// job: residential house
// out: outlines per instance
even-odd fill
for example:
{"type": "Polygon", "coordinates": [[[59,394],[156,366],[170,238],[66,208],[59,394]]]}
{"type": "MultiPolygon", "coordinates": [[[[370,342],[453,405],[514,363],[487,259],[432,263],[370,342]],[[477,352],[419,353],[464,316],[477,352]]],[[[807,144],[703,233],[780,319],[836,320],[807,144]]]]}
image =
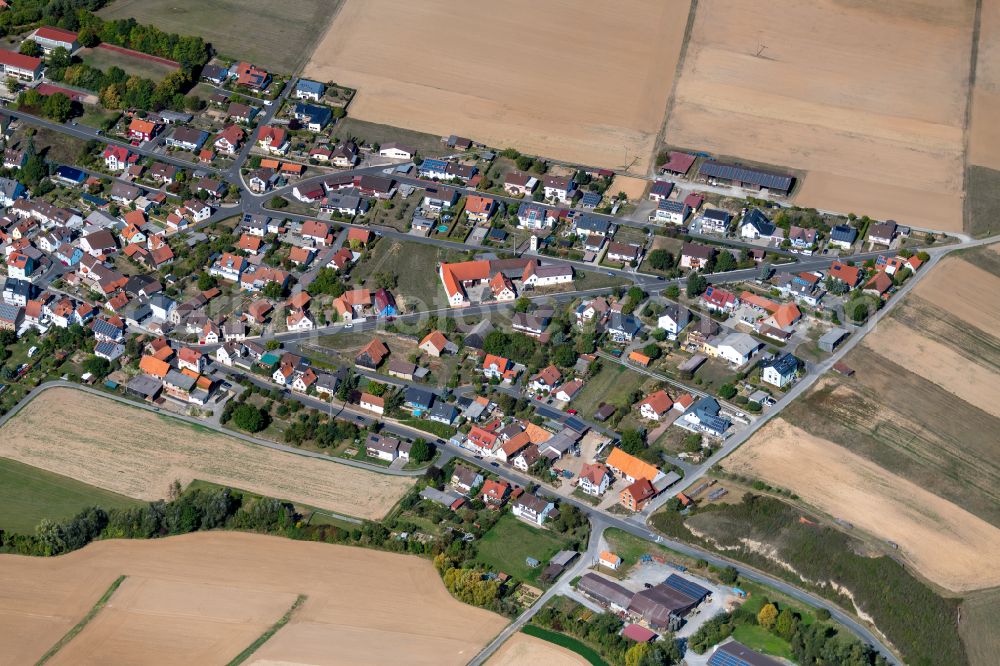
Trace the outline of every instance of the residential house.
{"type": "Polygon", "coordinates": [[[314,132],[320,132],[329,124],[332,119],[332,110],[328,108],[299,102],[294,107],[292,115],[308,129],[314,132]]]}
{"type": "Polygon", "coordinates": [[[390,462],[394,461],[398,456],[400,440],[394,437],[388,436],[382,436],[371,432],[366,439],[365,446],[367,456],[390,462]]]}
{"type": "Polygon", "coordinates": [[[799,361],[795,356],[790,353],[785,353],[761,364],[761,380],[766,383],[770,384],[779,388],[783,388],[795,379],[799,366],[799,361]]]}
{"type": "Polygon", "coordinates": [[[721,408],[719,404],[714,398],[704,397],[697,402],[680,417],[676,423],[696,432],[700,432],[718,437],[722,437],[731,424],[728,420],[720,416],[721,408]]]}
{"type": "Polygon", "coordinates": [[[535,375],[530,378],[528,388],[533,392],[540,392],[551,393],[559,383],[562,377],[561,373],[554,364],[542,369],[535,375]]]}
{"type": "Polygon", "coordinates": [[[653,499],[657,494],[656,490],[650,480],[645,478],[639,478],[621,491],[619,496],[620,504],[627,509],[634,512],[641,511],[649,500],[653,499]]]}
{"type": "Polygon", "coordinates": [[[571,202],[576,185],[572,177],[544,176],[543,181],[544,195],[546,199],[557,201],[561,203],[569,203],[571,202]]]}
{"type": "Polygon", "coordinates": [[[668,181],[656,180],[650,188],[649,199],[658,202],[668,199],[674,187],[674,183],[668,181]]]}
{"type": "Polygon", "coordinates": [[[507,501],[511,492],[511,488],[509,484],[505,482],[488,479],[483,484],[481,493],[483,502],[490,508],[499,510],[507,501]]]}
{"type": "Polygon", "coordinates": [[[210,135],[205,131],[188,127],[178,126],[172,132],[165,140],[165,144],[169,147],[190,151],[200,150],[202,146],[210,135]]]}
{"type": "Polygon", "coordinates": [[[13,179],[7,178],[0,178],[0,206],[8,207],[13,205],[16,200],[26,197],[26,189],[21,183],[13,179]]]}
{"type": "Polygon", "coordinates": [[[453,354],[458,352],[458,346],[454,343],[450,342],[440,331],[434,330],[422,339],[419,345],[420,349],[431,356],[438,357],[447,352],[453,354]]]}
{"type": "Polygon", "coordinates": [[[642,328],[642,324],[639,319],[631,315],[625,315],[618,312],[612,312],[607,328],[607,331],[612,341],[620,344],[630,342],[638,335],[642,328]]]}
{"type": "Polygon", "coordinates": [[[868,235],[868,240],[873,243],[883,245],[890,246],[897,235],[898,227],[894,221],[888,219],[888,221],[871,225],[868,235]]]}
{"type": "Polygon", "coordinates": [[[857,238],[858,234],[857,229],[845,224],[833,226],[830,233],[829,245],[837,247],[846,250],[850,250],[857,238]]]}
{"type": "Polygon", "coordinates": [[[829,277],[842,282],[852,289],[856,287],[860,282],[862,277],[862,272],[859,268],[834,260],[829,271],[829,277]]]}
{"type": "Polygon", "coordinates": [[[477,223],[486,223],[498,207],[495,199],[488,197],[476,195],[469,195],[466,200],[465,212],[470,221],[477,223]]]}
{"type": "Polygon", "coordinates": [[[717,355],[735,366],[741,366],[747,363],[749,359],[764,345],[746,333],[734,332],[728,335],[715,345],[717,355]]]}
{"type": "Polygon", "coordinates": [[[727,232],[733,216],[729,212],[719,209],[707,209],[698,217],[701,227],[701,232],[714,234],[725,235],[727,232]]]}
{"type": "Polygon", "coordinates": [[[383,398],[366,392],[363,392],[360,399],[359,406],[363,409],[373,412],[380,415],[384,414],[385,403],[383,398]]]}
{"type": "Polygon", "coordinates": [[[604,494],[611,482],[612,478],[607,466],[601,463],[585,463],[581,469],[576,484],[581,491],[592,496],[599,497],[604,494]]]}
{"type": "Polygon", "coordinates": [[[788,238],[792,247],[800,251],[809,249],[815,245],[817,238],[817,229],[805,228],[794,225],[789,227],[788,238]]]}
{"type": "Polygon", "coordinates": [[[513,515],[535,525],[541,526],[548,517],[555,509],[554,503],[545,499],[529,493],[523,493],[511,503],[511,511],[513,515]]]}
{"type": "Polygon", "coordinates": [[[547,209],[539,205],[530,203],[523,203],[519,206],[517,215],[519,227],[531,229],[537,229],[550,228],[552,224],[551,218],[547,217],[547,209]]]}
{"type": "Polygon", "coordinates": [[[664,308],[657,321],[657,326],[666,333],[669,340],[676,340],[680,332],[686,327],[690,320],[690,311],[686,308],[680,305],[672,303],[668,303],[664,308]]]}
{"type": "Polygon", "coordinates": [[[526,173],[514,170],[507,173],[504,179],[504,188],[507,193],[514,196],[527,196],[531,194],[538,185],[538,179],[526,173]]]}
{"type": "Polygon", "coordinates": [[[484,480],[483,475],[478,471],[461,464],[457,464],[454,469],[453,474],[450,480],[450,484],[459,491],[465,494],[469,494],[473,489],[482,485],[484,480]]]}
{"type": "Polygon", "coordinates": [[[886,272],[880,271],[875,274],[864,286],[863,292],[883,298],[890,290],[893,286],[893,280],[886,272]]]}
{"type": "Polygon", "coordinates": [[[781,234],[777,231],[777,227],[768,219],[760,209],[756,208],[752,208],[747,212],[739,223],[738,230],[740,237],[746,240],[763,240],[770,241],[776,239],[780,240],[781,234]]]}
{"type": "Polygon", "coordinates": [[[258,128],[256,140],[258,145],[263,149],[269,153],[282,155],[286,153],[290,145],[285,128],[268,125],[264,125],[258,128]]]}
{"type": "Polygon", "coordinates": [[[639,479],[646,479],[652,482],[658,481],[664,474],[655,466],[647,463],[615,446],[608,457],[605,464],[614,474],[629,483],[633,483],[639,479]]]}
{"type": "Polygon", "coordinates": [[[484,376],[490,379],[496,379],[504,381],[510,381],[514,379],[517,373],[512,362],[506,358],[490,354],[487,354],[482,365],[482,372],[484,376]]]}
{"type": "Polygon", "coordinates": [[[124,147],[109,144],[101,154],[107,168],[112,171],[123,171],[132,163],[136,161],[134,156],[124,147]]]}
{"type": "Polygon", "coordinates": [[[602,238],[607,238],[613,233],[614,229],[610,219],[588,214],[579,215],[575,220],[574,225],[575,232],[577,236],[586,238],[594,236],[602,238]]]}
{"type": "Polygon", "coordinates": [[[717,251],[711,246],[694,243],[686,242],[682,245],[681,258],[679,264],[681,268],[696,270],[705,268],[714,256],[717,251]]]}
{"type": "Polygon", "coordinates": [[[209,267],[208,274],[233,282],[239,282],[243,272],[247,265],[246,259],[238,255],[229,253],[225,253],[209,267]]]}
{"type": "Polygon", "coordinates": [[[667,416],[673,408],[674,402],[665,391],[661,389],[649,395],[639,403],[640,414],[643,418],[654,421],[659,421],[667,416]]]}
{"type": "Polygon", "coordinates": [[[615,242],[610,242],[605,255],[606,260],[614,262],[629,263],[638,263],[641,247],[637,245],[615,242]]]}
{"type": "Polygon", "coordinates": [[[295,86],[294,95],[295,99],[307,99],[319,102],[325,93],[325,85],[319,82],[303,79],[299,79],[295,86]]]}
{"type": "Polygon", "coordinates": [[[531,260],[525,268],[521,277],[523,285],[530,288],[543,287],[574,282],[574,272],[571,265],[562,263],[541,265],[537,261],[531,260]]]}
{"type": "Polygon", "coordinates": [[[412,160],[416,153],[415,149],[409,146],[395,142],[380,145],[379,155],[385,157],[396,159],[412,160]]]}
{"type": "Polygon", "coordinates": [[[498,435],[475,424],[470,430],[467,436],[466,443],[466,447],[479,455],[486,457],[490,457],[500,444],[498,435]]]}
{"type": "Polygon", "coordinates": [[[355,358],[355,365],[363,370],[375,371],[389,354],[389,350],[383,342],[377,338],[373,338],[359,353],[355,358]]]}
{"type": "Polygon", "coordinates": [[[217,137],[213,145],[220,152],[229,155],[235,155],[238,151],[241,144],[245,136],[244,130],[237,125],[231,124],[223,129],[217,137]]]}
{"type": "Polygon", "coordinates": [[[581,390],[585,383],[580,379],[576,379],[563,383],[558,389],[554,398],[563,402],[570,402],[577,393],[581,390]]]}
{"type": "Polygon", "coordinates": [[[271,77],[267,71],[261,69],[250,63],[241,61],[232,66],[230,70],[230,77],[235,78],[237,85],[244,86],[256,91],[262,91],[266,89],[270,83],[271,77]]]}
{"type": "Polygon", "coordinates": [[[156,123],[149,120],[137,117],[133,117],[128,127],[128,137],[130,139],[142,142],[150,141],[160,130],[161,126],[156,123]]]}
{"type": "Polygon", "coordinates": [[[683,224],[689,212],[689,206],[681,201],[664,199],[659,201],[652,217],[650,221],[675,224],[678,225],[683,224]]]}

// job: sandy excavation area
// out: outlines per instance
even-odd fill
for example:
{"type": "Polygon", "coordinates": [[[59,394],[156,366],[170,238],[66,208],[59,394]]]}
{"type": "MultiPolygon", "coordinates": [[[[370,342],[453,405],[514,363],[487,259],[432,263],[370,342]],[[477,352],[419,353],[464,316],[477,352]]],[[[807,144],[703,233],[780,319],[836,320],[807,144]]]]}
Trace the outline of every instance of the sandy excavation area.
{"type": "Polygon", "coordinates": [[[798,494],[806,503],[879,537],[899,544],[899,552],[925,577],[947,589],[958,592],[1000,585],[1000,571],[993,565],[1000,545],[1000,530],[961,508],[829,441],[812,435],[780,418],[772,421],[723,463],[726,470],[758,477],[798,494]]]}
{"type": "Polygon", "coordinates": [[[619,168],[625,164],[626,147],[633,172],[645,173],[651,162],[657,135],[661,129],[681,48],[689,10],[689,0],[618,0],[612,9],[602,0],[552,0],[542,3],[525,0],[456,2],[448,0],[347,0],[305,69],[305,76],[345,84],[359,89],[349,113],[359,119],[442,135],[458,134],[497,147],[513,146],[524,152],[591,166],[619,168]]]}
{"type": "Polygon", "coordinates": [[[57,388],[43,392],[0,429],[0,457],[5,457],[134,498],[148,500],[163,499],[172,480],[178,479],[185,485],[196,478],[357,517],[374,519],[382,517],[406,493],[412,482],[408,477],[390,476],[258,446],[112,401],[72,389],[57,388]]]}
{"type": "Polygon", "coordinates": [[[521,666],[525,664],[545,664],[545,666],[586,666],[590,663],[581,656],[567,649],[541,639],[522,633],[517,633],[507,640],[493,656],[486,662],[486,666],[521,666]]]}
{"type": "Polygon", "coordinates": [[[415,557],[340,546],[232,532],[209,532],[149,541],[107,540],[55,559],[0,555],[0,644],[4,645],[4,663],[33,663],[85,614],[120,574],[128,577],[97,616],[55,656],[53,664],[226,664],[279,619],[302,593],[308,596],[286,625],[249,659],[247,664],[464,664],[507,623],[503,617],[456,602],[447,592],[429,561],[415,557]]]}
{"type": "Polygon", "coordinates": [[[763,163],[808,171],[795,202],[824,209],[892,218],[911,226],[958,230],[962,228],[963,134],[974,4],[961,0],[816,0],[701,0],[666,129],[668,143],[763,163]]]}

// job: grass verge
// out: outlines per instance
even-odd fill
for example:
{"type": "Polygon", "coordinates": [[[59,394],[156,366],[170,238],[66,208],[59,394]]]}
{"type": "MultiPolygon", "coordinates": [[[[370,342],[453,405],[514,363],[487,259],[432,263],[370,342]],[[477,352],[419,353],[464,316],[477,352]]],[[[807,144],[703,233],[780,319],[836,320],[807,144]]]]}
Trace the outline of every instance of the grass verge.
{"type": "Polygon", "coordinates": [[[594,666],[608,666],[607,662],[594,650],[576,639],[572,637],[532,625],[527,625],[522,630],[523,633],[546,641],[567,649],[581,656],[594,666]]]}
{"type": "Polygon", "coordinates": [[[229,666],[236,666],[244,662],[276,633],[280,629],[287,624],[291,617],[307,598],[307,596],[300,594],[287,612],[266,631],[226,665],[229,666]]]}
{"type": "Polygon", "coordinates": [[[86,615],[56,643],[36,662],[35,666],[40,666],[48,661],[85,628],[88,623],[94,618],[107,603],[115,592],[128,576],[121,575],[114,581],[86,615]]]}

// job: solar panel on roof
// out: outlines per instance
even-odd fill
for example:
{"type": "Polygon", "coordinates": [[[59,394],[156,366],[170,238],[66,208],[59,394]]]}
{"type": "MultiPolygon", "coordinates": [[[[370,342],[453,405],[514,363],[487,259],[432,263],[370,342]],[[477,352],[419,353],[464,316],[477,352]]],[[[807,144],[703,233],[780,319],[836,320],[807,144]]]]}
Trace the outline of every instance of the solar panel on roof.
{"type": "Polygon", "coordinates": [[[672,574],[663,582],[668,586],[673,588],[700,602],[710,594],[710,590],[676,574],[672,574]]]}
{"type": "Polygon", "coordinates": [[[699,174],[753,184],[764,187],[786,191],[791,188],[792,176],[778,174],[732,165],[728,165],[715,162],[705,162],[699,169],[699,174]]]}

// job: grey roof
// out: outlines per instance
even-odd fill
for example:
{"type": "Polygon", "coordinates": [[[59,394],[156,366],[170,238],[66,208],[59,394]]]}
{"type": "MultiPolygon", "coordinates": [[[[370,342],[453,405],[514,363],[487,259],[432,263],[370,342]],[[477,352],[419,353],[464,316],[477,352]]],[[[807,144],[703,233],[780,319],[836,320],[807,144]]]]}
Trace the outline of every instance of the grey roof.
{"type": "Polygon", "coordinates": [[[117,181],[112,185],[111,196],[132,200],[138,198],[142,192],[140,188],[124,183],[117,181]]]}
{"type": "Polygon", "coordinates": [[[13,179],[7,178],[0,178],[0,191],[5,196],[9,198],[13,197],[20,186],[19,182],[13,179]]]}
{"type": "Polygon", "coordinates": [[[728,223],[732,219],[732,215],[727,211],[720,209],[706,209],[702,214],[703,217],[728,223]]]}
{"type": "Polygon", "coordinates": [[[95,318],[91,326],[92,330],[95,334],[115,339],[120,338],[123,334],[123,330],[101,318],[95,318]]]}
{"type": "Polygon", "coordinates": [[[124,351],[124,346],[120,344],[108,341],[101,341],[96,344],[95,349],[95,353],[106,357],[110,357],[114,358],[120,356],[124,351]]]}
{"type": "Polygon", "coordinates": [[[847,329],[839,328],[833,328],[819,338],[819,343],[834,345],[850,333],[847,329]]]}
{"type": "Polygon", "coordinates": [[[654,587],[641,590],[634,595],[628,607],[629,611],[639,615],[654,627],[664,628],[668,626],[671,615],[681,615],[697,604],[697,600],[672,587],[661,584],[654,587]]]}
{"type": "Polygon", "coordinates": [[[567,550],[562,550],[550,559],[550,563],[566,566],[572,562],[579,554],[577,551],[567,550]]]}
{"type": "Polygon", "coordinates": [[[760,209],[756,208],[752,208],[741,221],[740,226],[749,225],[753,226],[760,235],[767,236],[772,236],[776,230],[776,226],[768,219],[760,209]]]}
{"type": "Polygon", "coordinates": [[[410,386],[406,389],[404,393],[405,404],[426,408],[430,407],[434,401],[435,395],[432,391],[423,388],[410,386]]]}
{"type": "Polygon", "coordinates": [[[609,330],[622,331],[630,334],[634,336],[642,329],[642,323],[636,317],[616,312],[611,315],[609,326],[609,330]]]}
{"type": "Polygon", "coordinates": [[[853,243],[857,237],[858,233],[856,229],[848,225],[836,225],[831,229],[830,240],[849,243],[853,243]]]}
{"type": "Polygon", "coordinates": [[[399,448],[400,440],[394,437],[388,436],[382,436],[372,433],[366,438],[366,448],[386,453],[396,454],[399,448]]]}
{"type": "Polygon", "coordinates": [[[459,483],[466,486],[472,487],[476,485],[477,479],[482,477],[481,472],[460,464],[455,466],[453,473],[453,478],[457,478],[459,483]]]}
{"type": "Polygon", "coordinates": [[[514,501],[513,505],[517,506],[521,506],[537,514],[542,513],[550,503],[549,501],[530,493],[524,493],[514,501]]]}
{"type": "Polygon", "coordinates": [[[583,215],[576,219],[575,225],[577,229],[587,231],[592,233],[597,232],[607,234],[609,231],[611,223],[609,219],[592,215],[583,215]]]}
{"type": "Polygon", "coordinates": [[[748,355],[762,344],[747,333],[734,332],[725,337],[717,346],[729,346],[742,355],[748,355]]]}
{"type": "Polygon", "coordinates": [[[12,294],[22,296],[25,298],[30,298],[33,290],[33,285],[30,281],[9,277],[5,279],[4,287],[4,291],[10,291],[12,294]]]}
{"type": "Polygon", "coordinates": [[[780,666],[783,663],[759,653],[737,641],[733,640],[718,646],[708,660],[709,666],[780,666]]]}
{"type": "Polygon", "coordinates": [[[542,332],[549,323],[549,318],[539,317],[531,313],[517,312],[512,318],[512,328],[517,329],[542,332]]]}
{"type": "Polygon", "coordinates": [[[0,321],[11,322],[17,321],[22,311],[22,307],[0,302],[0,321]]]}
{"type": "Polygon", "coordinates": [[[187,375],[174,370],[169,370],[164,379],[165,382],[182,390],[187,391],[191,391],[194,387],[196,383],[196,379],[187,375]]]}
{"type": "Polygon", "coordinates": [[[713,161],[706,161],[699,167],[699,175],[722,178],[728,180],[750,183],[758,186],[786,192],[790,190],[793,182],[793,177],[789,175],[779,174],[744,167],[736,165],[729,165],[713,161]]]}
{"type": "Polygon", "coordinates": [[[437,420],[445,421],[449,423],[453,422],[458,415],[458,410],[452,405],[439,401],[434,404],[428,413],[428,417],[437,420]]]}
{"type": "Polygon", "coordinates": [[[605,604],[614,604],[625,609],[629,606],[634,593],[615,582],[591,572],[584,575],[577,583],[577,589],[605,604]]]}
{"type": "Polygon", "coordinates": [[[787,352],[762,364],[761,368],[772,367],[782,375],[787,375],[796,371],[799,366],[799,360],[792,354],[787,352]]]}
{"type": "Polygon", "coordinates": [[[135,376],[126,386],[127,390],[148,397],[156,394],[162,386],[162,383],[158,378],[142,373],[135,376]]]}
{"type": "Polygon", "coordinates": [[[433,501],[449,508],[456,501],[461,499],[461,495],[451,490],[440,491],[432,487],[428,487],[423,489],[420,493],[421,498],[433,501]]]}

